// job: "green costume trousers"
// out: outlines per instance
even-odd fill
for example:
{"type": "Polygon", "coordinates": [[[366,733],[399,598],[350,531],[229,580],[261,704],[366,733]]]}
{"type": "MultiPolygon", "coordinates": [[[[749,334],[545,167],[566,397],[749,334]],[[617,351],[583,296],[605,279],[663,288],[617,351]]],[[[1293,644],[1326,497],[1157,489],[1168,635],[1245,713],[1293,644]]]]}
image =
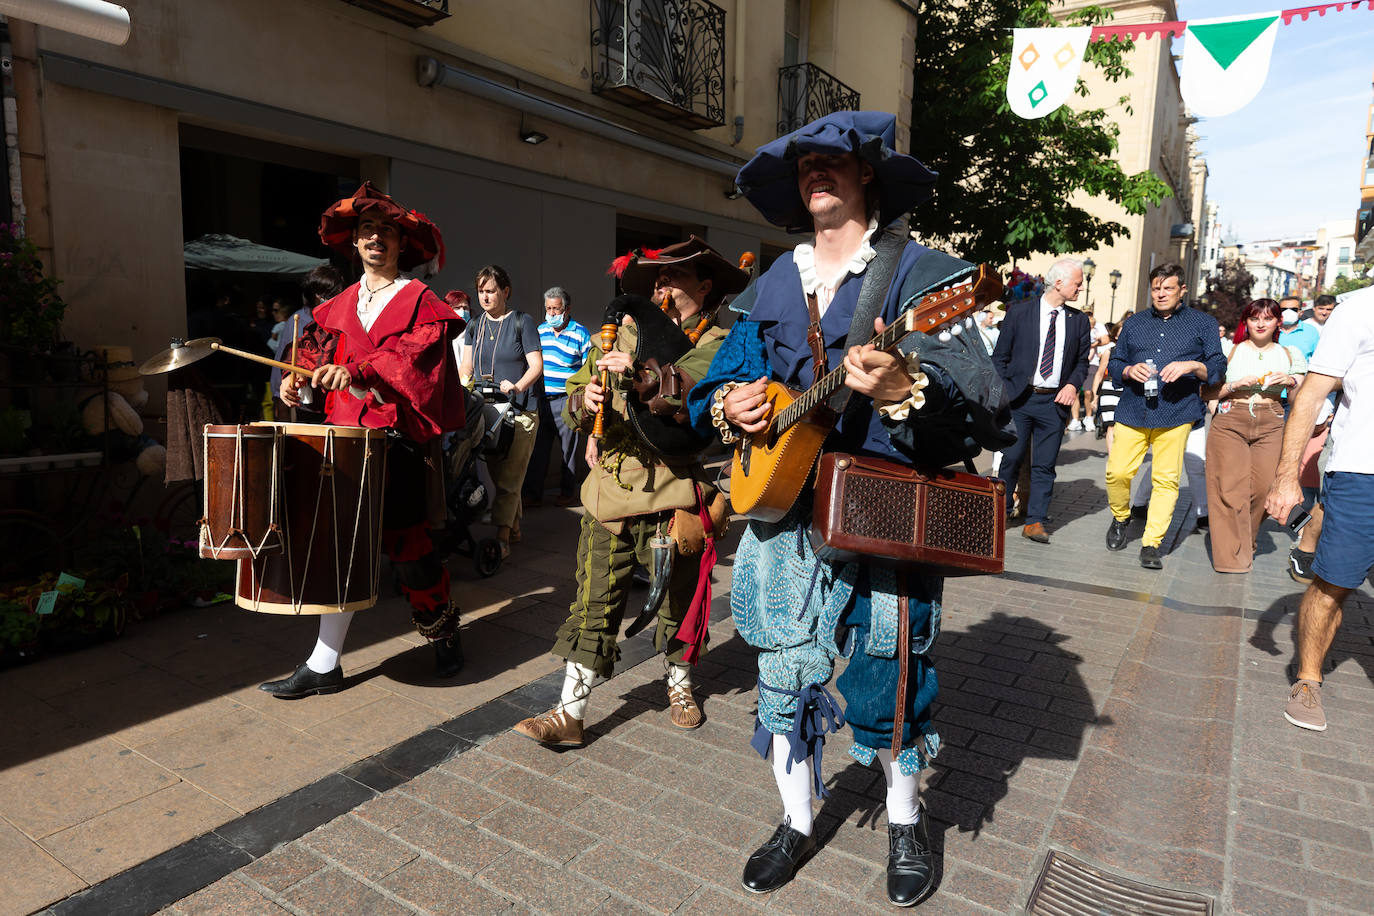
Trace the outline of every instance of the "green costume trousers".
{"type": "MultiPolygon", "coordinates": [[[[583,514],[577,554],[576,589],[568,620],[558,629],[552,653],[591,668],[597,675],[609,678],[620,655],[617,641],[630,596],[629,589],[636,564],[652,569],[651,541],[661,522],[672,516],[670,512],[629,518],[618,536],[588,514],[583,514]]],[[[675,638],[695,592],[700,563],[700,554],[691,557],[677,556],[667,593],[659,610],[654,645],[665,652],[669,661],[681,663],[686,646],[675,638]]]]}

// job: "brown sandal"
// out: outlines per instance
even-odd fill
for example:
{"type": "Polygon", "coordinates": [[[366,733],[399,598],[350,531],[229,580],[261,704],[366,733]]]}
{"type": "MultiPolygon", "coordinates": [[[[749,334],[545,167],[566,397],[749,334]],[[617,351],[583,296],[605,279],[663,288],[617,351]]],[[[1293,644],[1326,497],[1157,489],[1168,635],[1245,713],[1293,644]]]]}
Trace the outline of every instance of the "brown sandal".
{"type": "Polygon", "coordinates": [[[560,706],[541,715],[525,719],[513,726],[512,730],[517,733],[547,746],[562,747],[580,747],[584,745],[583,728],[583,721],[572,717],[560,706]]]}

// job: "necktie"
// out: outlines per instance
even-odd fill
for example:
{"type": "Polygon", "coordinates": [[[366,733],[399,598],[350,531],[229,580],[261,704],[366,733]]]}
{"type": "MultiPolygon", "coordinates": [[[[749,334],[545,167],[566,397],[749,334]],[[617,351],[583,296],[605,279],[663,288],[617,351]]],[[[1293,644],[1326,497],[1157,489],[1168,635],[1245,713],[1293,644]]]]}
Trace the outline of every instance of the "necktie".
{"type": "Polygon", "coordinates": [[[1049,324],[1039,364],[1039,375],[1048,382],[1053,373],[1055,362],[1055,349],[1057,329],[1056,325],[1057,309],[1052,309],[1049,316],[1049,324]]]}

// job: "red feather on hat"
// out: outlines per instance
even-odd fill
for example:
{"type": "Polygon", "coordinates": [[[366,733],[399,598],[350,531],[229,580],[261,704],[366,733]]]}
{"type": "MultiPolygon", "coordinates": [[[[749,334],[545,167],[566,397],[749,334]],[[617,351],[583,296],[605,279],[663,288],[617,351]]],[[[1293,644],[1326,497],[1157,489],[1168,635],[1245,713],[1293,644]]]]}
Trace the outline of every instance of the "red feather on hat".
{"type": "Polygon", "coordinates": [[[613,259],[607,271],[607,275],[613,275],[618,278],[622,278],[624,273],[635,257],[634,251],[613,259]]]}

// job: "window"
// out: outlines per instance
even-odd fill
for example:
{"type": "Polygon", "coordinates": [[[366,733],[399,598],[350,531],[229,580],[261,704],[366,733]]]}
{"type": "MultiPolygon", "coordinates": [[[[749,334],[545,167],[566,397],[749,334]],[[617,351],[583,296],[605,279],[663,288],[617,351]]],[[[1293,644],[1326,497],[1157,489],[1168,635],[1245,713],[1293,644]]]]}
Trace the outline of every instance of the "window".
{"type": "Polygon", "coordinates": [[[809,0],[785,0],[784,9],[784,31],[783,66],[792,66],[807,60],[807,25],[809,18],[809,0]]]}
{"type": "Polygon", "coordinates": [[[1351,248],[1348,246],[1343,246],[1339,249],[1338,262],[1340,264],[1346,264],[1350,262],[1351,254],[1351,248]]]}

